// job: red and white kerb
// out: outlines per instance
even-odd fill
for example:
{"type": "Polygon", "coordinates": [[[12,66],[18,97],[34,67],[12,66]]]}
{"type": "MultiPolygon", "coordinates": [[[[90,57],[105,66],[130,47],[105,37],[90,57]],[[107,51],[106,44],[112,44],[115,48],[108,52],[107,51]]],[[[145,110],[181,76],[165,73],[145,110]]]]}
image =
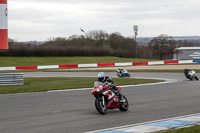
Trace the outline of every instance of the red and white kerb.
{"type": "Polygon", "coordinates": [[[0,0],[0,50],[7,50],[8,48],[8,24],[7,19],[8,15],[7,4],[7,0],[0,0]]]}

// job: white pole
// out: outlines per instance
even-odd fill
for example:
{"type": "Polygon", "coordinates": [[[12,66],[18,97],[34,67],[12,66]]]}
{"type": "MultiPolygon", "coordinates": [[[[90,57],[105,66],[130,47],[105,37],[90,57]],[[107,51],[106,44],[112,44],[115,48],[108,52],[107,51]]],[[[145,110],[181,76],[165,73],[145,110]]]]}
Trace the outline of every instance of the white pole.
{"type": "Polygon", "coordinates": [[[137,38],[136,40],[138,30],[138,26],[136,24],[134,27],[135,36],[135,40],[136,44],[135,48],[136,54],[135,52],[136,56],[136,60],[137,58],[137,54],[138,56],[137,52],[138,54],[137,47],[137,38]]]}

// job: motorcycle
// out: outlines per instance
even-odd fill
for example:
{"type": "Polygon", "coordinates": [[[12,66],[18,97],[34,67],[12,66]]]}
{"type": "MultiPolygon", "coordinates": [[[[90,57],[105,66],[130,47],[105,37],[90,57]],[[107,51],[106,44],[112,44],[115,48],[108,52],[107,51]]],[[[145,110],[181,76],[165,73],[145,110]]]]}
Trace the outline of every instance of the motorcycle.
{"type": "Polygon", "coordinates": [[[125,77],[130,78],[131,76],[128,72],[128,71],[124,69],[125,70],[120,70],[122,71],[118,70],[116,72],[118,77],[125,77]]]}
{"type": "Polygon", "coordinates": [[[193,70],[188,71],[190,72],[185,73],[186,78],[190,79],[191,80],[195,79],[198,80],[199,80],[197,76],[196,75],[195,71],[193,70]]]}
{"type": "Polygon", "coordinates": [[[95,106],[97,111],[101,114],[106,114],[108,109],[117,109],[117,108],[122,111],[127,111],[129,107],[128,101],[126,97],[120,93],[121,88],[119,87],[117,87],[118,91],[118,94],[115,94],[113,90],[111,89],[112,87],[113,86],[109,85],[111,83],[104,83],[97,81],[94,84],[94,88],[91,93],[93,94],[96,99],[95,100],[95,106]]]}

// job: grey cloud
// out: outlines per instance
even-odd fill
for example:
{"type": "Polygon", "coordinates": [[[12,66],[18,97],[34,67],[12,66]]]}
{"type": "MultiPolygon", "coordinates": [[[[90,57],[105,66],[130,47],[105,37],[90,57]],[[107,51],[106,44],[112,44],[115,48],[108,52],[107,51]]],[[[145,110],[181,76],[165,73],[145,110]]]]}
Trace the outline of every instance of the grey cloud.
{"type": "MultiPolygon", "coordinates": [[[[15,36],[19,37],[19,33],[21,35],[26,32],[30,33],[30,37],[34,37],[39,38],[35,34],[44,33],[41,36],[47,35],[45,39],[52,35],[58,36],[63,35],[82,34],[79,30],[80,27],[83,27],[88,30],[96,30],[100,29],[104,30],[108,32],[119,32],[126,36],[132,36],[132,28],[133,24],[138,24],[140,28],[140,35],[145,36],[150,36],[156,34],[162,33],[164,31],[171,34],[176,33],[175,29],[179,30],[188,24],[188,20],[195,20],[195,24],[193,21],[190,21],[191,25],[197,29],[197,23],[200,22],[200,17],[199,15],[200,9],[198,6],[200,5],[200,1],[196,0],[190,0],[190,2],[187,0],[128,0],[125,1],[121,0],[102,0],[100,1],[94,0],[30,0],[13,0],[8,2],[9,16],[9,21],[10,33],[11,37],[15,38],[15,36]],[[167,30],[169,26],[173,27],[173,31],[171,30],[167,30]],[[149,34],[152,28],[154,28],[154,33],[149,34]],[[34,32],[30,31],[30,27],[36,28],[31,30],[34,32]],[[167,24],[164,27],[163,24],[167,24]],[[21,28],[24,30],[19,30],[21,28]],[[26,31],[27,28],[29,31],[26,31]]],[[[30,40],[32,38],[24,38],[20,35],[20,39],[26,39],[30,40]]],[[[198,33],[198,30],[193,33],[198,33]]]]}

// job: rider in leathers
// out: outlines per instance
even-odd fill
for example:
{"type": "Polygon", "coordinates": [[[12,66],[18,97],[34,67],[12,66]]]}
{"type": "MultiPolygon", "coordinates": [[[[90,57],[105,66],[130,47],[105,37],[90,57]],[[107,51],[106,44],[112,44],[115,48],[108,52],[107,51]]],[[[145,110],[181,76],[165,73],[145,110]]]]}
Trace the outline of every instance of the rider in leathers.
{"type": "Polygon", "coordinates": [[[98,75],[98,81],[105,83],[107,83],[107,85],[111,86],[111,88],[114,92],[117,96],[118,95],[121,100],[123,100],[121,98],[121,94],[119,92],[117,88],[114,84],[114,81],[108,76],[107,76],[102,72],[101,71],[98,75]]]}
{"type": "Polygon", "coordinates": [[[189,74],[188,73],[192,70],[190,69],[185,68],[184,71],[185,76],[188,78],[189,78],[189,74]]]}

